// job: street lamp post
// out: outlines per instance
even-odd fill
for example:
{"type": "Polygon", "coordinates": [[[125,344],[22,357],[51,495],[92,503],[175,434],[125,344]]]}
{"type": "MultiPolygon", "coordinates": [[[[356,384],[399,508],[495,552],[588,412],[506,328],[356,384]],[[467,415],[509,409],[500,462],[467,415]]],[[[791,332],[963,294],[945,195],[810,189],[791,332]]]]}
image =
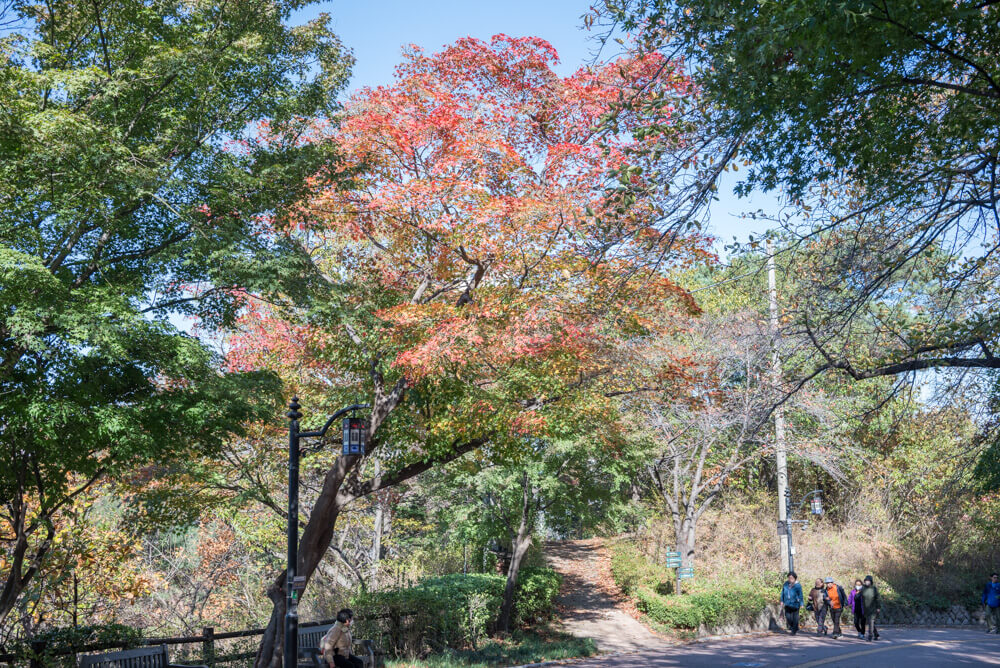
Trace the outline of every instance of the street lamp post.
{"type": "MultiPolygon", "coordinates": [[[[299,464],[301,453],[300,442],[302,438],[319,438],[325,435],[336,419],[353,411],[368,409],[368,405],[356,404],[337,411],[327,421],[321,429],[307,432],[299,431],[299,420],[302,416],[297,397],[293,397],[286,415],[289,419],[288,509],[285,631],[284,654],[284,668],[296,668],[298,653],[298,619],[297,608],[299,591],[305,588],[305,577],[296,577],[298,536],[299,464]]],[[[367,435],[367,423],[361,419],[344,420],[342,455],[359,456],[364,454],[367,435]]]]}
{"type": "Polygon", "coordinates": [[[803,531],[810,521],[807,519],[796,520],[792,519],[794,512],[798,511],[804,503],[808,497],[812,496],[810,503],[810,512],[814,515],[823,515],[823,510],[821,496],[823,490],[817,489],[809,492],[801,499],[797,505],[793,508],[791,500],[791,490],[786,488],[785,492],[786,514],[786,519],[784,523],[784,529],[786,533],[788,550],[788,571],[794,571],[794,560],[793,537],[792,529],[794,524],[802,524],[803,531]]]}

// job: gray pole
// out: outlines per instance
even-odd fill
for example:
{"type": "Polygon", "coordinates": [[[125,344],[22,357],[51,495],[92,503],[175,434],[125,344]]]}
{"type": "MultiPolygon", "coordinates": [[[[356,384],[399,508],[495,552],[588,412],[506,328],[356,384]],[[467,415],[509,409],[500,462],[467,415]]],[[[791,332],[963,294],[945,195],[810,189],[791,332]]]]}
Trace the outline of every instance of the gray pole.
{"type": "MultiPolygon", "coordinates": [[[[381,553],[381,546],[383,530],[384,515],[383,506],[377,495],[374,495],[375,513],[373,528],[374,528],[374,534],[371,552],[371,569],[369,579],[369,589],[373,591],[378,590],[378,577],[381,553]]],[[[377,476],[381,475],[381,464],[379,458],[374,458],[374,475],[377,476]]]]}
{"type": "Polygon", "coordinates": [[[294,586],[297,564],[298,522],[298,493],[300,449],[299,442],[299,420],[301,416],[297,397],[293,397],[287,416],[290,420],[289,425],[288,511],[287,546],[286,591],[285,635],[283,668],[295,668],[297,664],[298,644],[297,631],[298,621],[296,592],[294,586]]]}
{"type": "MultiPolygon", "coordinates": [[[[784,522],[788,527],[788,541],[780,541],[780,556],[782,566],[786,572],[792,570],[793,559],[791,553],[791,526],[787,523],[788,517],[785,499],[788,485],[787,462],[785,439],[785,422],[782,404],[778,405],[774,412],[775,434],[775,448],[777,479],[778,513],[779,523],[784,522]]],[[[769,320],[772,343],[772,383],[776,393],[781,385],[781,363],[778,352],[779,324],[774,256],[772,242],[768,239],[766,243],[769,305],[769,320]]]]}
{"type": "Polygon", "coordinates": [[[791,490],[785,489],[785,504],[787,521],[786,522],[786,539],[788,572],[794,571],[793,536],[791,517],[791,490]]]}

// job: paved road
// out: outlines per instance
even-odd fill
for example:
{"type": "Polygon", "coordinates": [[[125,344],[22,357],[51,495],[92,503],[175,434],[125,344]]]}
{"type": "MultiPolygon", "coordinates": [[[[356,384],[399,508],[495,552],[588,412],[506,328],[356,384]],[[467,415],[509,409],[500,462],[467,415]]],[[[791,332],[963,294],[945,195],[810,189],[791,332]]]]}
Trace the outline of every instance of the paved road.
{"type": "Polygon", "coordinates": [[[617,668],[720,667],[769,668],[857,668],[864,667],[893,668],[923,668],[985,666],[1000,666],[1000,635],[988,635],[982,630],[961,630],[885,628],[881,640],[870,643],[847,637],[835,640],[800,634],[794,638],[783,634],[773,634],[757,637],[706,641],[684,646],[651,649],[631,654],[623,654],[586,660],[574,665],[588,667],[604,666],[617,668]]]}

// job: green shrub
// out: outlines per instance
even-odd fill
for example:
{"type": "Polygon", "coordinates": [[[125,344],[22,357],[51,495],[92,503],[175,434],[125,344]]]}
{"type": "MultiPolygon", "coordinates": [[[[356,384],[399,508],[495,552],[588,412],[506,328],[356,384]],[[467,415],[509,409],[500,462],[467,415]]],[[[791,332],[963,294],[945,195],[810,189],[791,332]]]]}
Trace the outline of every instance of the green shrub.
{"type": "Polygon", "coordinates": [[[547,618],[553,615],[555,608],[555,603],[563,578],[551,568],[530,567],[522,569],[518,576],[518,583],[515,598],[516,623],[525,624],[539,618],[547,618]]]}
{"type": "Polygon", "coordinates": [[[134,648],[141,645],[142,637],[142,629],[119,624],[105,624],[51,629],[35,635],[31,641],[44,643],[44,652],[36,654],[30,642],[24,642],[14,647],[14,653],[21,658],[27,660],[35,659],[45,666],[76,666],[75,657],[71,654],[67,656],[56,656],[66,651],[77,651],[86,646],[101,646],[109,649],[134,648]]]}
{"type": "Polygon", "coordinates": [[[613,547],[611,559],[612,576],[621,591],[635,600],[636,607],[655,622],[676,629],[696,629],[701,625],[714,626],[732,621],[752,618],[762,611],[775,596],[776,587],[772,581],[776,577],[769,573],[764,579],[735,583],[715,583],[702,580],[688,581],[691,593],[680,596],[673,595],[672,573],[652,562],[633,545],[623,542],[613,547]]]}
{"type": "Polygon", "coordinates": [[[756,617],[769,603],[773,596],[768,597],[767,592],[751,584],[729,586],[724,586],[709,592],[690,595],[691,602],[700,612],[702,623],[709,626],[715,626],[723,623],[756,617]]]}
{"type": "Polygon", "coordinates": [[[651,562],[632,544],[625,542],[620,542],[612,548],[611,563],[612,576],[620,590],[627,596],[633,596],[640,586],[646,586],[665,594],[670,588],[671,577],[665,568],[661,568],[651,562]]]}
{"type": "Polygon", "coordinates": [[[393,654],[411,656],[424,652],[426,645],[433,649],[473,647],[490,631],[502,598],[504,580],[501,576],[481,574],[458,574],[427,578],[413,587],[360,594],[352,600],[358,622],[358,635],[370,637],[393,654]]]}
{"type": "MultiPolygon", "coordinates": [[[[442,651],[448,648],[454,649],[477,648],[486,636],[492,632],[501,607],[505,577],[493,574],[453,574],[428,578],[409,588],[358,594],[351,602],[356,614],[357,636],[375,639],[377,644],[397,656],[414,656],[427,650],[442,651]]],[[[561,582],[560,576],[548,568],[524,568],[519,575],[514,604],[517,623],[551,615],[561,582]]]]}
{"type": "Polygon", "coordinates": [[[696,629],[702,621],[701,612],[686,596],[665,596],[645,587],[639,587],[635,592],[637,608],[655,622],[672,628],[689,629],[696,629]]]}
{"type": "Polygon", "coordinates": [[[625,596],[633,596],[638,588],[642,581],[638,559],[638,551],[635,547],[628,544],[620,543],[613,548],[610,565],[613,579],[620,590],[625,596]]]}
{"type": "Polygon", "coordinates": [[[731,586],[701,593],[678,596],[673,595],[665,596],[647,587],[637,588],[635,595],[636,607],[656,622],[672,628],[683,629],[696,629],[701,625],[714,626],[728,622],[753,618],[765,608],[769,600],[761,591],[749,586],[731,586]]]}

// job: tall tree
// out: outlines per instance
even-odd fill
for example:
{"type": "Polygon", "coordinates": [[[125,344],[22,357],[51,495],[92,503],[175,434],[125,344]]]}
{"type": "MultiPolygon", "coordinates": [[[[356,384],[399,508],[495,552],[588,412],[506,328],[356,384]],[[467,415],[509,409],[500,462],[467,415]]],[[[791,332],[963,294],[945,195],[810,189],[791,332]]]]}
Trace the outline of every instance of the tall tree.
{"type": "Polygon", "coordinates": [[[891,3],[878,0],[764,2],[631,0],[606,3],[600,15],[635,34],[638,50],[687,57],[709,104],[708,124],[737,143],[751,166],[737,190],[782,188],[790,197],[792,210],[775,217],[809,254],[802,273],[814,279],[790,323],[813,341],[821,356],[816,370],[839,369],[857,379],[935,368],[1000,369],[1000,316],[998,287],[1000,238],[1000,146],[995,129],[1000,121],[1000,6],[993,2],[935,0],[918,3],[891,3]],[[935,295],[912,308],[898,298],[913,279],[935,283],[935,295]],[[862,337],[846,335],[859,327],[878,338],[872,347],[862,337]]]}
{"type": "Polygon", "coordinates": [[[262,288],[300,273],[305,264],[293,246],[263,232],[262,220],[300,197],[305,180],[327,156],[327,146],[296,141],[306,127],[300,118],[330,114],[334,95],[345,80],[349,59],[323,18],[292,29],[285,22],[301,2],[277,0],[218,2],[99,0],[87,3],[54,0],[0,3],[0,157],[0,501],[0,622],[5,618],[52,548],[57,515],[102,476],[128,474],[149,461],[170,466],[192,453],[211,451],[239,424],[260,414],[277,392],[276,382],[255,374],[220,374],[217,356],[201,341],[178,329],[171,318],[182,314],[215,324],[232,320],[238,288],[262,288]],[[270,133],[254,128],[270,122],[270,133]]]}
{"type": "MultiPolygon", "coordinates": [[[[630,118],[622,118],[617,131],[601,130],[599,121],[620,95],[649,94],[670,107],[692,93],[685,78],[657,79],[653,75],[674,66],[658,56],[623,60],[563,78],[553,72],[556,53],[543,39],[498,36],[488,43],[466,38],[432,56],[411,49],[391,86],[359,91],[334,129],[318,123],[314,135],[336,143],[343,157],[316,176],[321,181],[361,165],[348,187],[318,188],[286,230],[313,260],[325,284],[305,312],[251,300],[242,327],[231,340],[233,364],[241,368],[278,367],[312,404],[330,409],[368,396],[372,406],[369,453],[380,458],[382,472],[363,482],[364,461],[339,457],[331,466],[301,536],[297,574],[309,578],[328,549],[338,515],[348,502],[475,449],[515,448],[528,434],[541,439],[560,436],[582,415],[605,412],[610,394],[643,391],[678,372],[670,359],[637,384],[619,374],[614,352],[629,333],[672,328],[677,312],[690,312],[691,300],[666,275],[666,267],[704,257],[702,238],[687,234],[686,220],[663,213],[682,207],[635,168],[626,169],[626,154],[648,140],[669,143],[679,154],[687,149],[683,131],[665,127],[644,136],[630,118]]],[[[275,607],[257,658],[257,666],[279,665],[282,639],[276,631],[285,611],[284,575],[277,576],[268,591],[275,607]]]]}
{"type": "Polygon", "coordinates": [[[698,522],[743,468],[773,453],[772,418],[775,405],[783,404],[789,415],[791,450],[803,460],[811,461],[830,472],[838,475],[837,456],[830,446],[835,441],[834,416],[821,392],[799,390],[789,397],[784,387],[776,387],[771,373],[771,336],[764,319],[749,310],[705,314],[684,335],[666,340],[651,339],[645,349],[645,357],[654,360],[668,350],[673,354],[682,351],[692,359],[687,381],[678,393],[642,395],[625,399],[648,456],[644,469],[673,526],[677,548],[686,567],[692,565],[697,551],[698,522]]]}

